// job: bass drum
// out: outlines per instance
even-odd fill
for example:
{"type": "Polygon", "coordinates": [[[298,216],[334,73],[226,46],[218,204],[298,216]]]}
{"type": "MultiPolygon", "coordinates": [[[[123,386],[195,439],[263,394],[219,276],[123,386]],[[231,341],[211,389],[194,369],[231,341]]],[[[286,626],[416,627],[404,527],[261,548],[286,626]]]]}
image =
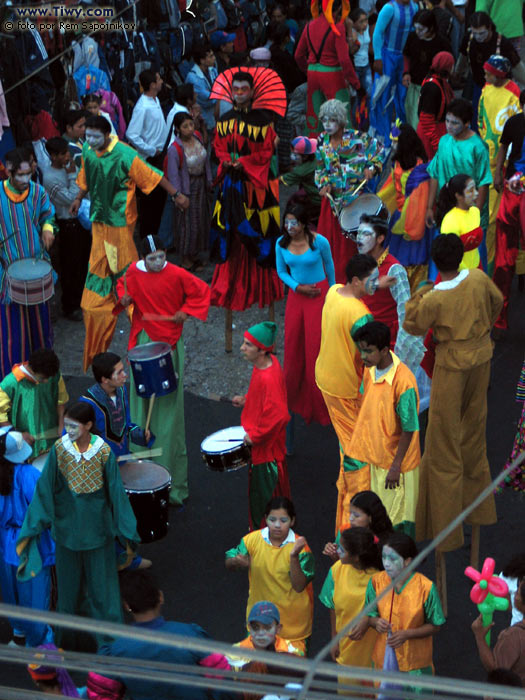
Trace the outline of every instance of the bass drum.
{"type": "Polygon", "coordinates": [[[167,534],[169,525],[169,493],[171,485],[171,476],[166,468],[151,461],[143,460],[127,462],[120,467],[122,481],[137,521],[137,530],[143,543],[149,543],[162,539],[167,534]]]}

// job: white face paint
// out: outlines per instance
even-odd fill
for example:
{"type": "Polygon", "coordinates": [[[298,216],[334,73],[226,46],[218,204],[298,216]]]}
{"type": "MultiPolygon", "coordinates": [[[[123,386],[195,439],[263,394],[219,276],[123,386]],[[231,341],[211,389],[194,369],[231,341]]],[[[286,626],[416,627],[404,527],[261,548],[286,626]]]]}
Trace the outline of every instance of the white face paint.
{"type": "Polygon", "coordinates": [[[275,643],[275,639],[277,631],[275,623],[268,625],[264,625],[258,622],[250,623],[250,635],[254,645],[257,648],[263,649],[275,643]],[[257,627],[257,629],[253,628],[257,627]]]}
{"type": "Polygon", "coordinates": [[[97,130],[93,130],[88,128],[85,133],[85,139],[91,148],[95,150],[101,150],[105,142],[105,135],[101,131],[97,130]]]}
{"type": "Polygon", "coordinates": [[[241,105],[245,104],[251,100],[253,93],[253,89],[247,81],[234,81],[232,85],[232,91],[234,99],[237,104],[241,105]]]}
{"type": "Polygon", "coordinates": [[[386,572],[392,581],[395,577],[400,573],[404,567],[404,560],[396,551],[389,546],[385,545],[382,550],[382,561],[386,572]]]}
{"type": "Polygon", "coordinates": [[[361,223],[358,228],[358,232],[356,238],[357,246],[359,254],[367,254],[373,249],[376,243],[376,236],[375,232],[370,224],[361,223]]]}
{"type": "Polygon", "coordinates": [[[299,163],[302,162],[302,155],[294,152],[292,152],[290,156],[290,158],[291,162],[295,163],[299,163]]]}
{"type": "Polygon", "coordinates": [[[474,205],[476,200],[478,196],[478,191],[475,182],[472,180],[467,183],[467,184],[464,190],[463,194],[465,201],[465,205],[469,208],[474,205]]]}
{"type": "Polygon", "coordinates": [[[14,175],[13,178],[16,183],[22,185],[26,185],[30,182],[31,178],[31,174],[21,174],[19,175],[14,175]]]}
{"type": "Polygon", "coordinates": [[[296,232],[299,224],[298,220],[294,218],[286,218],[284,224],[285,229],[290,233],[295,232],[296,232]]]}
{"type": "Polygon", "coordinates": [[[164,250],[160,250],[148,254],[145,258],[145,265],[147,270],[153,272],[158,272],[162,270],[166,262],[166,254],[164,250]]]}
{"type": "Polygon", "coordinates": [[[80,436],[82,429],[81,424],[77,421],[75,421],[66,417],[64,420],[64,428],[68,436],[72,442],[77,440],[80,436]]]}
{"type": "Polygon", "coordinates": [[[489,30],[485,28],[482,28],[484,29],[472,31],[472,35],[475,41],[481,43],[485,42],[488,38],[489,34],[489,30]]]}
{"type": "Polygon", "coordinates": [[[340,129],[340,125],[337,121],[330,119],[323,119],[322,121],[323,129],[327,134],[332,135],[336,133],[340,129]]]}
{"type": "Polygon", "coordinates": [[[377,267],[376,267],[369,277],[365,283],[365,289],[366,293],[370,295],[374,294],[378,287],[379,271],[377,267]]]}
{"type": "Polygon", "coordinates": [[[430,40],[428,27],[425,26],[419,23],[414,23],[414,30],[418,38],[422,40],[430,40]]]}

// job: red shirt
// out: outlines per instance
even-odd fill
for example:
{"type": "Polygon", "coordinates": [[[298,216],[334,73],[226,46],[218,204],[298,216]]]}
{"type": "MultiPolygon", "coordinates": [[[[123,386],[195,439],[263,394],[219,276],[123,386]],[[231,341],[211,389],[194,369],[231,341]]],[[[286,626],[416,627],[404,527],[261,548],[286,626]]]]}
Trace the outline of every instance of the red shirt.
{"type": "MultiPolygon", "coordinates": [[[[397,310],[397,304],[389,289],[379,289],[372,295],[366,295],[361,299],[367,306],[376,321],[379,321],[390,327],[391,335],[391,349],[394,349],[397,337],[399,326],[399,322],[397,310]]],[[[396,258],[388,253],[378,269],[380,277],[388,274],[391,267],[395,264],[401,264],[396,258]]]]}

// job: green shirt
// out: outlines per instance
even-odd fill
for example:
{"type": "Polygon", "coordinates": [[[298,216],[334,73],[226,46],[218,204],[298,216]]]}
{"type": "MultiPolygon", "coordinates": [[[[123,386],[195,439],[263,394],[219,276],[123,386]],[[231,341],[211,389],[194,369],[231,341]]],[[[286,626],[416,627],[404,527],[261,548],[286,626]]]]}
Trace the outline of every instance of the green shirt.
{"type": "Polygon", "coordinates": [[[522,17],[523,0],[476,0],[475,12],[483,11],[488,14],[496,26],[496,31],[504,36],[508,38],[515,38],[524,35],[524,29],[522,17]]]}

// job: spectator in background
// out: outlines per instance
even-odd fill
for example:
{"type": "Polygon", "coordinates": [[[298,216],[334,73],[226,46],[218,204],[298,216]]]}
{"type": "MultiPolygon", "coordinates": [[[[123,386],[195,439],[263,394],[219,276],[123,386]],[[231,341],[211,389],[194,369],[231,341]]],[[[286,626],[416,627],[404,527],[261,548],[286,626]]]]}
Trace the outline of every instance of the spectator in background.
{"type": "Polygon", "coordinates": [[[47,141],[46,148],[52,163],[43,169],[43,183],[56,212],[56,222],[58,226],[59,259],[60,263],[61,300],[63,315],[68,319],[74,321],[82,321],[82,313],[80,303],[86,278],[91,245],[91,233],[80,224],[78,217],[70,214],[69,209],[79,192],[76,182],[76,168],[71,158],[67,143],[62,137],[56,137],[47,141]]]}
{"type": "Polygon", "coordinates": [[[362,88],[370,97],[372,88],[372,76],[369,56],[370,42],[370,38],[367,13],[362,8],[357,8],[351,12],[349,16],[353,24],[359,44],[357,51],[353,55],[353,60],[357,76],[362,88]]]}
{"type": "Polygon", "coordinates": [[[523,0],[476,0],[476,12],[481,11],[487,13],[495,25],[496,31],[511,40],[515,50],[519,53],[520,49],[521,39],[524,33],[523,16],[523,0]]]}
{"type": "MultiPolygon", "coordinates": [[[[432,9],[437,21],[439,35],[451,42],[452,36],[452,31],[454,20],[454,16],[451,11],[447,7],[450,0],[428,0],[428,4],[432,9]]],[[[456,59],[457,57],[457,51],[455,51],[453,46],[453,52],[456,59]]]]}
{"type": "MultiPolygon", "coordinates": [[[[149,70],[145,70],[139,75],[139,80],[143,93],[135,105],[133,112],[126,134],[128,141],[135,147],[142,158],[155,167],[162,169],[164,156],[162,152],[168,135],[166,122],[158,96],[164,82],[159,74],[149,70]]],[[[166,198],[165,190],[161,188],[156,188],[148,194],[138,191],[137,200],[139,231],[141,237],[151,234],[157,234],[166,198]]]]}
{"type": "Polygon", "coordinates": [[[422,83],[430,70],[433,58],[440,52],[451,52],[450,42],[439,34],[436,15],[431,10],[421,10],[414,16],[414,30],[408,36],[403,52],[404,60],[403,83],[407,90],[405,102],[406,120],[415,130],[418,126],[418,106],[422,83]]]}
{"type": "Polygon", "coordinates": [[[201,108],[196,99],[195,90],[193,84],[189,83],[184,83],[177,86],[175,90],[175,102],[167,116],[166,121],[169,131],[167,142],[169,145],[173,141],[174,133],[173,120],[176,114],[180,112],[188,112],[192,117],[195,124],[195,130],[199,132],[204,143],[208,144],[208,135],[206,125],[202,116],[201,108]]]}
{"type": "Polygon", "coordinates": [[[91,115],[84,110],[69,110],[65,116],[63,137],[68,143],[71,156],[76,167],[80,169],[81,161],[82,148],[84,143],[86,124],[86,118],[91,115]]]}
{"type": "Polygon", "coordinates": [[[226,32],[218,29],[209,36],[210,42],[215,54],[216,64],[216,68],[218,73],[222,72],[228,68],[230,64],[230,59],[234,49],[235,34],[226,32]]]}
{"type": "Polygon", "coordinates": [[[116,130],[109,114],[101,109],[100,105],[101,105],[102,100],[101,96],[96,93],[89,93],[84,95],[82,99],[82,103],[85,110],[94,116],[101,116],[107,119],[111,126],[111,133],[116,135],[116,130]]]}
{"type": "Polygon", "coordinates": [[[289,40],[285,48],[293,56],[295,44],[299,29],[297,22],[293,19],[288,18],[286,7],[282,4],[275,4],[271,12],[271,22],[284,25],[289,29],[289,40]]]}
{"type": "MultiPolygon", "coordinates": [[[[277,73],[282,80],[288,94],[289,95],[300,85],[305,82],[305,76],[299,68],[293,57],[286,49],[290,36],[290,31],[287,25],[282,23],[272,23],[269,28],[268,35],[271,42],[269,49],[269,55],[271,59],[271,66],[277,73]]],[[[260,48],[253,51],[268,51],[268,49],[260,48]]]]}
{"type": "Polygon", "coordinates": [[[215,64],[215,56],[213,51],[210,47],[205,45],[193,51],[193,57],[195,64],[189,72],[186,78],[186,82],[194,86],[197,102],[200,105],[204,121],[208,130],[211,131],[215,128],[215,117],[214,113],[216,101],[209,98],[214,81],[218,74],[215,64]]]}
{"type": "MultiPolygon", "coordinates": [[[[272,59],[272,55],[269,49],[265,47],[256,47],[250,51],[249,57],[250,59],[250,64],[255,67],[263,67],[268,68],[272,59]]],[[[281,79],[283,79],[281,75],[281,79]]]]}
{"type": "Polygon", "coordinates": [[[299,188],[292,196],[293,201],[299,201],[305,205],[308,211],[308,219],[315,226],[319,217],[321,205],[321,197],[315,182],[316,154],[317,143],[315,139],[310,139],[304,136],[298,136],[292,140],[290,157],[292,168],[286,173],[280,177],[280,182],[288,187],[295,186],[299,188]]]}

